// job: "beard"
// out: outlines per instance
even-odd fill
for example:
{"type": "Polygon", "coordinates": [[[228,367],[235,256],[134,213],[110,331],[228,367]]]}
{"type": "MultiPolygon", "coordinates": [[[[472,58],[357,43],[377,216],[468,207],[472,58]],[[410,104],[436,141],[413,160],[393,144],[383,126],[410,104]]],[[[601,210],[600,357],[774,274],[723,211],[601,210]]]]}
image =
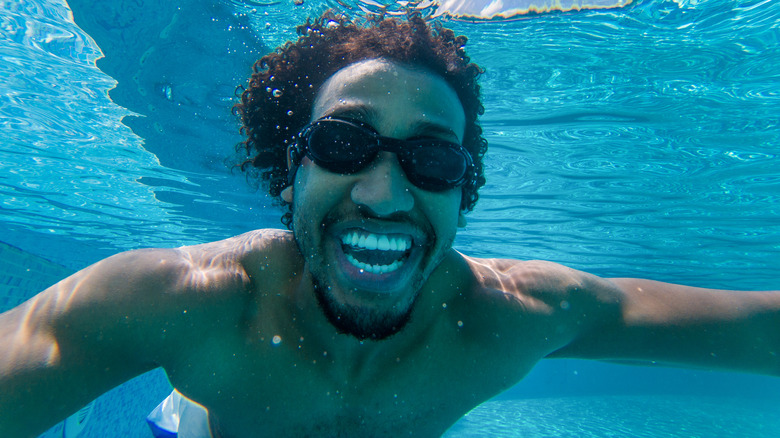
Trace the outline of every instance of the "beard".
{"type": "Polygon", "coordinates": [[[410,320],[413,309],[419,295],[417,293],[411,302],[403,308],[396,306],[383,310],[364,308],[344,303],[339,303],[333,295],[329,286],[325,286],[313,275],[312,280],[315,296],[320,307],[328,320],[336,329],[339,333],[353,336],[359,340],[383,340],[402,330],[410,320]]]}

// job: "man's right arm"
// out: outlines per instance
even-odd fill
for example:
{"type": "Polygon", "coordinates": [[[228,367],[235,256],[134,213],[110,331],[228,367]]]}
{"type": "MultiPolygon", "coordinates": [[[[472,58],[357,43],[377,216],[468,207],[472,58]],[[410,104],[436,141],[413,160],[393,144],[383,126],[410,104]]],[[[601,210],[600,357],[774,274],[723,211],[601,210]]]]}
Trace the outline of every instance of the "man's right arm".
{"type": "Polygon", "coordinates": [[[239,314],[250,281],[237,262],[221,252],[205,246],[171,250],[145,250],[123,253],[106,259],[67,278],[14,309],[0,315],[0,437],[36,436],[104,392],[133,377],[175,359],[174,355],[181,352],[182,339],[193,339],[202,330],[209,330],[209,315],[219,311],[223,321],[239,314]]]}

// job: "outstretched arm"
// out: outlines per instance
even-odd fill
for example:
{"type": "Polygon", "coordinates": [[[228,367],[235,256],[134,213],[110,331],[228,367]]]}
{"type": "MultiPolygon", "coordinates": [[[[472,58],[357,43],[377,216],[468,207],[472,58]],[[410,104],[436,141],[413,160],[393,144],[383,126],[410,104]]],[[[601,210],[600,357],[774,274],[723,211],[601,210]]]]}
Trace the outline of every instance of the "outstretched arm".
{"type": "Polygon", "coordinates": [[[628,359],[760,373],[780,376],[780,291],[752,292],[717,290],[691,287],[646,280],[621,278],[595,281],[593,286],[604,290],[591,295],[594,299],[579,301],[586,302],[579,310],[582,328],[570,343],[548,356],[600,359],[628,359]],[[614,309],[618,313],[604,312],[603,309],[614,309]],[[597,297],[610,297],[605,302],[597,297]]]}
{"type": "Polygon", "coordinates": [[[18,307],[0,315],[0,434],[4,437],[35,436],[114,386],[170,360],[180,346],[176,339],[187,339],[208,327],[207,309],[234,315],[240,314],[240,304],[233,294],[220,293],[226,290],[243,291],[248,280],[240,269],[231,269],[229,262],[216,263],[197,249],[133,251],[108,258],[60,282],[18,307]]]}

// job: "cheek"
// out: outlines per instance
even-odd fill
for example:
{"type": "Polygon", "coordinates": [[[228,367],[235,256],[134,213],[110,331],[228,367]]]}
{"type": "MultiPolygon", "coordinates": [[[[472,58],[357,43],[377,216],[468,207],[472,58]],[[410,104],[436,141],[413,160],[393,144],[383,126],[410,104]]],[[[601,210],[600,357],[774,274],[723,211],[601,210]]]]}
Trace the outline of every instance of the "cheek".
{"type": "Polygon", "coordinates": [[[328,210],[333,202],[337,202],[340,198],[344,190],[344,183],[343,178],[318,168],[310,163],[301,165],[296,176],[293,195],[293,201],[294,208],[306,212],[310,214],[319,210],[328,210]]]}
{"type": "Polygon", "coordinates": [[[461,198],[461,190],[453,190],[445,193],[434,193],[428,194],[427,199],[424,200],[424,204],[431,207],[428,212],[429,217],[438,234],[443,236],[445,234],[454,234],[457,228],[459,218],[461,198]]]}

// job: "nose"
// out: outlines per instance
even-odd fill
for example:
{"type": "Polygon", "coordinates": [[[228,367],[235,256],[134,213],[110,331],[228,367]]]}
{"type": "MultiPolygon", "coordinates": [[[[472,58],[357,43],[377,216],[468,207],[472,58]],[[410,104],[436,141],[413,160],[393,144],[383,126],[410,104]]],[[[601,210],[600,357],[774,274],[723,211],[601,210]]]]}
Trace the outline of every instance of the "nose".
{"type": "Polygon", "coordinates": [[[414,199],[409,182],[395,155],[388,152],[382,152],[371,165],[359,174],[359,179],[352,188],[351,197],[354,203],[368,208],[379,217],[385,217],[400,212],[410,211],[414,205],[414,199]]]}

